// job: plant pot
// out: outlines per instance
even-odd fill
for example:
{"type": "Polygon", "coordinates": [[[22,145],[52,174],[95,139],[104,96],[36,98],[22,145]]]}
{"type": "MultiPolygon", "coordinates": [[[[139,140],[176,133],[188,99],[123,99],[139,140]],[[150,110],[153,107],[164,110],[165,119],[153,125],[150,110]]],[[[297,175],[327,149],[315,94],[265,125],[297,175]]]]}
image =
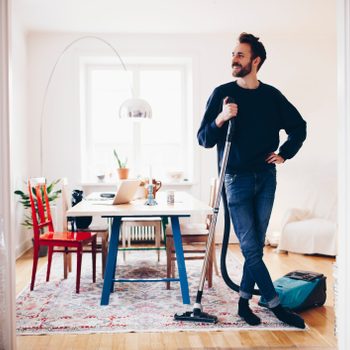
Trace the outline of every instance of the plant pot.
{"type": "Polygon", "coordinates": [[[122,179],[126,179],[128,178],[129,170],[128,168],[118,168],[117,170],[119,179],[122,180],[122,179]]]}
{"type": "MultiPolygon", "coordinates": [[[[40,246],[38,255],[39,257],[43,257],[47,256],[48,252],[48,246],[40,246]]],[[[34,239],[32,238],[33,246],[34,244],[34,239]]]]}

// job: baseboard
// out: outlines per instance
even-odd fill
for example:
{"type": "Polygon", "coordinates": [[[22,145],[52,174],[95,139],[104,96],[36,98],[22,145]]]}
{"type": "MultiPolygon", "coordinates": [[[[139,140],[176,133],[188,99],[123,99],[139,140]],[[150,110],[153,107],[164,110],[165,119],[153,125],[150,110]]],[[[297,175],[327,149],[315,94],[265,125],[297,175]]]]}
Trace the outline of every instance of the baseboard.
{"type": "Polygon", "coordinates": [[[16,259],[18,259],[20,257],[28,250],[32,247],[32,241],[33,240],[29,239],[25,241],[24,241],[18,246],[16,247],[15,252],[16,259]]]}

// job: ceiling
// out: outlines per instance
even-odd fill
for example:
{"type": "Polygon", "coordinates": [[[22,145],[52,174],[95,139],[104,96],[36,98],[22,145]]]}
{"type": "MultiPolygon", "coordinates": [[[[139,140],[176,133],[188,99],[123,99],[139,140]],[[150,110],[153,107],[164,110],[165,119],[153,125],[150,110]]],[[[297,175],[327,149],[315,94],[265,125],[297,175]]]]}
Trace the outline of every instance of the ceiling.
{"type": "Polygon", "coordinates": [[[244,31],[256,33],[278,32],[284,33],[308,31],[316,34],[324,32],[326,27],[329,32],[329,23],[334,23],[334,33],[335,31],[336,1],[332,0],[172,0],[45,0],[12,0],[14,19],[19,21],[27,31],[89,32],[104,33],[233,33],[244,31]]]}

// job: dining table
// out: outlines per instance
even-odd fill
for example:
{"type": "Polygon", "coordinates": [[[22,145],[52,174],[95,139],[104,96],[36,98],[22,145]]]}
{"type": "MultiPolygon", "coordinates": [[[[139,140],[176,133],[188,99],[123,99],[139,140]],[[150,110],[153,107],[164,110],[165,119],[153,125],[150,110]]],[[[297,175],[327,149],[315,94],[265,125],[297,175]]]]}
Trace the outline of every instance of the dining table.
{"type": "Polygon", "coordinates": [[[180,219],[188,218],[195,214],[205,216],[211,214],[213,209],[207,204],[186,192],[174,192],[174,203],[168,203],[167,198],[167,193],[161,191],[157,193],[156,204],[152,205],[147,205],[147,201],[143,198],[134,200],[126,204],[113,205],[105,203],[101,193],[96,192],[92,193],[80,202],[68,210],[66,214],[68,218],[87,216],[108,218],[110,223],[110,234],[106,268],[104,278],[100,305],[109,305],[110,295],[114,290],[114,283],[119,282],[179,282],[181,291],[183,304],[190,304],[189,288],[181,236],[181,230],[180,219]],[[123,218],[130,218],[132,217],[140,217],[145,218],[154,217],[158,217],[170,219],[171,227],[173,235],[178,271],[178,278],[168,278],[120,279],[116,278],[117,272],[118,245],[121,226],[123,218]]]}

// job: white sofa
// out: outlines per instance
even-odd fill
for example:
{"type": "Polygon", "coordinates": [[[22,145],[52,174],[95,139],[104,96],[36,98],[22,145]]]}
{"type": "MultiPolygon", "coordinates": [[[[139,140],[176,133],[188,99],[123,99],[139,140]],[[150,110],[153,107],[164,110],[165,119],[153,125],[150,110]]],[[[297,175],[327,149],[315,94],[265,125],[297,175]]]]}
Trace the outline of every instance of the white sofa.
{"type": "Polygon", "coordinates": [[[307,200],[303,209],[297,208],[290,208],[285,215],[281,227],[281,233],[277,251],[280,252],[287,251],[304,254],[320,254],[334,256],[337,254],[337,191],[336,176],[327,178],[319,179],[319,177],[314,177],[311,181],[307,191],[307,200]]]}

